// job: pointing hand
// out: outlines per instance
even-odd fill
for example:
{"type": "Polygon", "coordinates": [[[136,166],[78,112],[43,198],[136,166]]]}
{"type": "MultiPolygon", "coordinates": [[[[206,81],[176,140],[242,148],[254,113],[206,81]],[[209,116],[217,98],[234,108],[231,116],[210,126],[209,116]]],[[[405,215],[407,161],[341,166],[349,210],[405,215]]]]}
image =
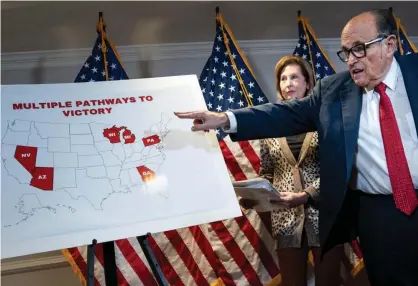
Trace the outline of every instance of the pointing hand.
{"type": "Polygon", "coordinates": [[[177,117],[183,119],[193,119],[193,125],[191,129],[193,131],[207,131],[211,129],[224,128],[229,128],[229,121],[228,116],[224,113],[220,113],[208,111],[192,111],[190,112],[173,112],[177,117]]]}

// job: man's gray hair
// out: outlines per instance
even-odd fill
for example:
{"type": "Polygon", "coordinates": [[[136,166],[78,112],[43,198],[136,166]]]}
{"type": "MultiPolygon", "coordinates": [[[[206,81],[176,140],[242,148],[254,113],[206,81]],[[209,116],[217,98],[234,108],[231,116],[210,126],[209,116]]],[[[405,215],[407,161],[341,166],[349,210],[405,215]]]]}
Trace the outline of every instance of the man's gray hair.
{"type": "Polygon", "coordinates": [[[391,35],[395,35],[397,38],[397,32],[396,23],[391,10],[387,9],[375,9],[368,12],[371,14],[375,17],[376,21],[376,28],[379,34],[387,36],[391,35]]]}

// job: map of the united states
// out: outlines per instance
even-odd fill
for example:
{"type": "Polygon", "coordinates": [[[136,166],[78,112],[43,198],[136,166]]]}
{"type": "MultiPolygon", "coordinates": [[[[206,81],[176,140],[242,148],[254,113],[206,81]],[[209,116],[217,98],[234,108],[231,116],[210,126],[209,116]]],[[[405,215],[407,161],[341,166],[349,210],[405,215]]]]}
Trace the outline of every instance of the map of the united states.
{"type": "Polygon", "coordinates": [[[53,123],[18,120],[8,121],[7,129],[2,139],[2,163],[8,175],[12,177],[20,184],[25,184],[32,187],[31,192],[20,196],[16,205],[16,210],[23,215],[25,219],[33,215],[39,207],[51,210],[58,208],[69,208],[72,212],[76,211],[71,205],[71,200],[86,199],[96,211],[103,209],[103,202],[113,194],[131,192],[132,188],[139,186],[146,189],[148,183],[154,180],[158,171],[165,159],[163,143],[165,138],[170,131],[167,127],[170,119],[161,114],[161,120],[140,134],[135,134],[126,126],[109,125],[95,122],[82,124],[53,123]],[[36,192],[68,192],[68,200],[60,202],[40,200],[36,192]],[[92,185],[96,186],[94,190],[90,189],[92,185]]]}

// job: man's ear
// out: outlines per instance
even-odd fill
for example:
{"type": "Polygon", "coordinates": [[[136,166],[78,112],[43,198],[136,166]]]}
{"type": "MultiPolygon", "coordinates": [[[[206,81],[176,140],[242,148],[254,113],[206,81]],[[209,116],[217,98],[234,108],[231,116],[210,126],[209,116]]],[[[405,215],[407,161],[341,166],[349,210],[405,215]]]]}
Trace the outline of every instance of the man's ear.
{"type": "Polygon", "coordinates": [[[392,35],[390,35],[387,39],[387,51],[391,53],[395,53],[397,46],[397,40],[396,36],[392,35]]]}

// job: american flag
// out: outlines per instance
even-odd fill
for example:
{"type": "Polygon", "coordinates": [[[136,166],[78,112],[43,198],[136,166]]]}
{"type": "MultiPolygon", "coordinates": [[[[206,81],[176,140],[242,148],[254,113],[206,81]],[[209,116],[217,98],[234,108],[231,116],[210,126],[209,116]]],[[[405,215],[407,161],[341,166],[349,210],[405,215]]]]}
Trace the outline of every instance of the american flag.
{"type": "Polygon", "coordinates": [[[408,55],[412,53],[418,53],[418,51],[414,44],[409,40],[406,31],[404,27],[401,23],[399,16],[398,18],[392,11],[392,15],[396,22],[398,37],[398,48],[396,52],[397,55],[408,55]]]}
{"type": "MultiPolygon", "coordinates": [[[[106,269],[113,272],[118,285],[150,285],[157,285],[154,279],[150,268],[137,238],[121,239],[112,243],[111,254],[108,247],[104,248],[104,244],[97,244],[95,248],[94,275],[96,285],[106,286],[106,281],[104,268],[105,262],[107,266],[106,269]],[[109,267],[105,260],[109,258],[109,253],[111,258],[116,265],[116,269],[109,267]]],[[[93,82],[111,80],[123,80],[128,78],[121,61],[118,53],[115,47],[106,34],[104,21],[101,14],[97,26],[97,38],[90,55],[84,63],[76,77],[74,82],[93,82]]],[[[86,286],[87,272],[87,246],[82,246],[61,250],[65,256],[82,283],[86,286]]]]}
{"type": "MultiPolygon", "coordinates": [[[[269,281],[276,285],[278,270],[273,241],[270,234],[268,221],[263,224],[263,217],[252,211],[236,219],[190,227],[154,234],[147,240],[168,284],[173,285],[208,285],[212,286],[231,285],[264,285],[269,281]]],[[[109,254],[103,244],[97,244],[95,248],[94,275],[95,286],[114,286],[107,285],[105,271],[115,272],[116,280],[118,286],[157,285],[155,279],[137,238],[129,238],[112,242],[115,253],[110,253],[114,258],[116,269],[110,270],[105,260],[109,258],[109,254]]],[[[76,78],[74,82],[81,82],[128,79],[117,51],[105,33],[103,19],[99,18],[98,35],[90,56],[86,60],[76,78]]],[[[262,98],[263,102],[267,101],[245,63],[237,46],[229,45],[236,58],[235,63],[241,71],[240,76],[236,75],[232,80],[231,64],[223,69],[231,81],[225,83],[225,87],[219,87],[221,82],[217,77],[212,77],[218,84],[219,91],[228,90],[228,93],[222,93],[226,102],[231,96],[236,97],[238,106],[241,104],[238,97],[243,90],[238,88],[237,83],[241,77],[248,86],[249,92],[255,99],[262,98]],[[235,83],[236,95],[231,87],[235,83]]],[[[251,142],[244,142],[242,147],[230,145],[230,151],[238,160],[241,172],[232,171],[241,178],[255,176],[259,164],[257,143],[251,142]],[[248,153],[248,160],[240,159],[248,153]]],[[[83,285],[86,285],[87,273],[87,245],[68,249],[62,251],[83,285]]],[[[224,44],[220,43],[224,60],[229,59],[223,54],[226,49],[224,44]]],[[[242,96],[242,106],[248,106],[247,102],[242,96]]],[[[217,76],[222,77],[220,70],[217,76]]],[[[210,58],[215,61],[213,54],[210,58]]]]}
{"type": "MultiPolygon", "coordinates": [[[[327,54],[321,46],[307,18],[300,15],[298,17],[298,26],[299,40],[293,54],[307,60],[312,67],[315,83],[326,77],[336,73],[335,69],[327,54]]],[[[352,242],[345,245],[345,252],[346,256],[344,261],[346,266],[351,269],[352,276],[355,276],[363,267],[362,253],[357,240],[353,240],[352,242]]]]}
{"type": "Polygon", "coordinates": [[[76,77],[75,82],[91,82],[111,80],[120,80],[129,79],[121,63],[119,54],[108,38],[104,30],[104,22],[99,20],[98,29],[98,35],[90,56],[87,59],[76,77]]]}
{"type": "Polygon", "coordinates": [[[335,70],[331,62],[328,57],[319,44],[309,23],[307,18],[303,16],[298,16],[298,22],[299,40],[293,53],[295,55],[301,57],[310,63],[314,72],[315,82],[325,77],[330,75],[335,74],[335,70]]]}
{"type": "MultiPolygon", "coordinates": [[[[169,285],[219,285],[219,274],[225,272],[211,246],[207,229],[208,225],[202,225],[154,234],[147,239],[152,251],[160,266],[164,276],[169,285]]],[[[95,248],[94,274],[95,286],[111,286],[117,285],[122,286],[157,285],[156,281],[145,255],[137,238],[133,237],[112,242],[97,244],[95,248]],[[106,277],[111,277],[107,285],[106,277]],[[113,262],[116,267],[109,267],[113,262]]],[[[98,35],[90,56],[86,59],[74,82],[86,82],[128,79],[118,53],[105,32],[103,18],[100,17],[97,27],[98,35]]],[[[86,285],[87,275],[87,245],[68,249],[62,251],[83,285],[86,285]]]]}
{"type": "MultiPolygon", "coordinates": [[[[215,252],[225,266],[227,272],[231,278],[221,276],[226,285],[266,285],[270,283],[277,286],[280,279],[280,273],[278,265],[278,261],[274,247],[274,240],[271,234],[270,213],[259,214],[251,210],[245,210],[241,217],[210,224],[212,246],[215,252]]],[[[234,38],[233,34],[218,11],[216,19],[216,33],[211,54],[201,73],[199,81],[208,110],[220,112],[268,103],[268,99],[262,91],[247,61],[234,38]]],[[[232,142],[229,136],[221,130],[216,130],[218,139],[231,179],[238,181],[257,177],[260,167],[260,151],[258,140],[252,141],[232,142]]]]}

